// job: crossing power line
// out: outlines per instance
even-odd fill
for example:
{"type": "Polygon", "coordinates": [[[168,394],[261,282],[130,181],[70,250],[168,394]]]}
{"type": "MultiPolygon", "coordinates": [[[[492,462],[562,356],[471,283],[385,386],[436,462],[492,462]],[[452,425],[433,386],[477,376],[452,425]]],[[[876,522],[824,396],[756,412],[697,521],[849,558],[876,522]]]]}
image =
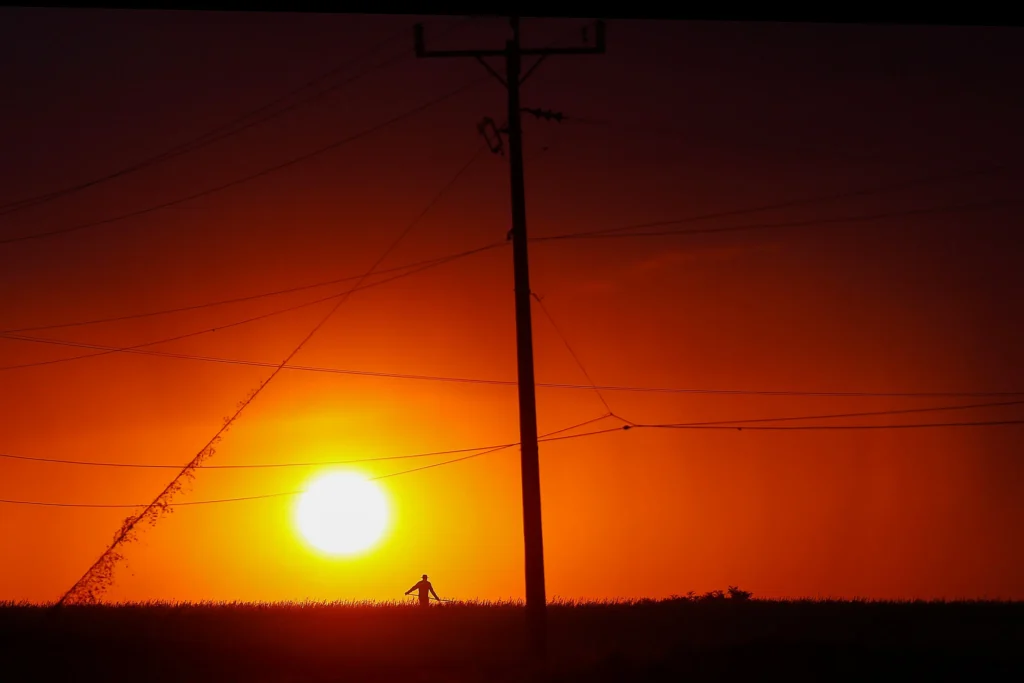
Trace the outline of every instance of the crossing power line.
{"type": "MultiPolygon", "coordinates": [[[[963,168],[945,173],[931,174],[915,178],[876,185],[869,187],[777,202],[739,209],[730,209],[708,213],[692,217],[686,220],[697,221],[784,209],[892,192],[971,178],[1013,174],[1021,171],[1021,166],[1016,164],[985,163],[971,168],[963,168]]],[[[574,125],[594,125],[628,129],[608,121],[596,121],[567,115],[561,112],[539,113],[546,118],[556,118],[559,122],[574,125]]],[[[634,131],[662,136],[679,132],[666,130],[651,126],[633,127],[634,131]]],[[[609,233],[647,227],[646,223],[633,226],[614,227],[595,232],[609,233]]]]}
{"type": "Polygon", "coordinates": [[[612,232],[613,229],[621,231],[666,226],[703,220],[705,216],[697,216],[643,223],[617,228],[582,231],[533,238],[538,242],[548,242],[573,239],[602,239],[698,235],[813,226],[819,225],[878,221],[888,219],[923,215],[986,210],[1021,205],[1024,201],[1018,199],[979,202],[864,214],[851,216],[800,220],[695,229],[678,229],[637,232],[612,232]]]}
{"type": "MultiPolygon", "coordinates": [[[[682,236],[786,228],[880,220],[916,215],[936,214],[957,211],[981,210],[1019,204],[1019,201],[996,201],[964,205],[948,206],[830,218],[823,218],[773,223],[760,223],[692,230],[670,230],[650,232],[605,234],[605,230],[575,232],[543,237],[530,238],[530,241],[545,242],[574,239],[666,236],[675,235],[682,236]]],[[[191,311],[272,297],[359,279],[359,275],[339,278],[237,297],[157,310],[60,323],[12,328],[0,331],[0,336],[24,332],[69,328],[124,321],[191,311]]],[[[702,217],[688,217],[608,229],[619,230],[640,227],[656,227],[700,220],[702,217]]],[[[385,274],[432,263],[449,257],[441,257],[380,270],[376,274],[385,274]]],[[[480,251],[508,247],[506,240],[481,247],[480,251]]]]}
{"type": "MultiPolygon", "coordinates": [[[[100,349],[99,353],[81,355],[6,366],[0,366],[0,371],[52,365],[116,353],[143,353],[147,347],[178,341],[258,321],[347,296],[351,293],[383,285],[486,250],[490,247],[483,247],[424,262],[418,267],[382,280],[366,284],[358,283],[353,287],[334,294],[268,312],[212,327],[129,346],[115,347],[92,344],[88,343],[0,333],[0,337],[12,340],[82,348],[100,349]]],[[[276,367],[273,363],[260,363],[259,367],[276,367]]],[[[164,353],[151,352],[147,355],[164,355],[164,353]]]]}
{"type": "MultiPolygon", "coordinates": [[[[147,347],[178,341],[243,325],[291,312],[347,296],[351,293],[383,285],[482,251],[483,247],[429,262],[417,268],[398,274],[386,279],[367,284],[359,284],[349,289],[333,294],[268,312],[212,327],[134,345],[121,347],[112,347],[73,341],[42,338],[11,334],[0,334],[0,338],[81,348],[100,349],[98,353],[86,354],[6,366],[0,366],[0,371],[52,365],[116,353],[144,353],[163,356],[166,352],[144,352],[147,347]]],[[[274,363],[259,363],[259,367],[276,367],[274,363]]]]}
{"type": "MultiPolygon", "coordinates": [[[[368,478],[372,481],[386,479],[453,464],[519,446],[518,442],[474,450],[480,451],[469,455],[437,463],[368,478]]],[[[545,434],[540,439],[546,442],[567,440],[627,430],[629,426],[609,428],[571,435],[555,436],[604,419],[609,415],[605,415],[545,434]]],[[[7,499],[0,499],[0,504],[58,507],[87,508],[134,508],[145,507],[145,504],[94,504],[30,501],[7,499]]],[[[210,500],[186,501],[167,505],[171,507],[192,506],[258,500],[300,495],[305,491],[289,491],[267,494],[210,500]]]]}
{"type": "MultiPolygon", "coordinates": [[[[732,419],[698,422],[645,425],[627,420],[610,411],[600,418],[567,428],[565,431],[611,417],[620,420],[633,427],[684,428],[707,426],[720,426],[728,428],[738,425],[799,421],[888,416],[1018,406],[1024,405],[1024,400],[993,402],[965,405],[950,405],[908,409],[899,409],[833,414],[824,414],[745,419],[732,419]]],[[[515,446],[519,442],[458,449],[401,455],[350,459],[334,461],[289,462],[281,463],[257,463],[226,465],[198,465],[197,470],[214,469],[237,470],[328,466],[412,459],[473,452],[515,446]]],[[[128,462],[90,461],[48,458],[0,453],[0,458],[32,462],[67,465],[139,469],[180,469],[183,465],[128,462]]],[[[541,441],[560,440],[548,434],[541,441]]]]}
{"type": "MultiPolygon", "coordinates": [[[[183,143],[173,146],[161,153],[151,156],[107,174],[96,178],[35,196],[0,204],[0,217],[49,202],[124,176],[205,147],[271,120],[353,83],[379,70],[413,57],[412,53],[406,49],[396,57],[369,67],[339,82],[285,105],[294,96],[336,76],[400,38],[406,38],[406,30],[392,34],[354,58],[320,75],[260,106],[243,113],[226,123],[183,143]]],[[[467,19],[463,18],[442,32],[449,33],[467,19]]]]}
{"type": "MultiPolygon", "coordinates": [[[[358,280],[362,276],[354,275],[264,292],[257,294],[151,311],[75,321],[71,322],[14,328],[0,331],[0,336],[27,332],[69,328],[125,321],[192,311],[273,297],[358,280]]],[[[507,242],[501,241],[472,250],[414,262],[386,269],[379,269],[375,275],[399,272],[423,266],[439,265],[465,256],[500,247],[507,246],[507,242]]],[[[376,286],[375,282],[368,286],[376,286]]]]}
{"type": "MultiPolygon", "coordinates": [[[[925,407],[915,408],[823,414],[744,419],[733,419],[680,423],[658,424],[658,428],[686,428],[708,426],[724,426],[797,421],[832,419],[842,419],[928,413],[1019,406],[1024,405],[1024,400],[1007,401],[925,407]]],[[[634,426],[644,426],[635,423],[634,426]]]]}
{"type": "Polygon", "coordinates": [[[158,204],[112,217],[57,229],[0,239],[0,245],[53,237],[103,226],[144,215],[220,192],[308,160],[356,141],[413,116],[471,89],[488,79],[481,77],[393,117],[385,121],[285,161],[262,169],[258,171],[203,190],[158,204]]]}
{"type": "MultiPolygon", "coordinates": [[[[200,465],[195,469],[249,469],[332,466],[422,458],[435,456],[468,453],[517,446],[519,442],[508,443],[449,450],[402,455],[315,462],[226,465],[200,465]]],[[[117,463],[115,462],[80,461],[60,459],[51,459],[0,453],[0,457],[5,458],[46,463],[89,466],[152,469],[181,469],[181,464],[117,463]]],[[[611,413],[546,434],[541,440],[546,441],[560,440],[564,438],[555,435],[612,417],[611,413]]]]}
{"type": "Polygon", "coordinates": [[[608,412],[614,416],[614,412],[601,390],[597,386],[578,355],[573,348],[568,339],[556,322],[543,302],[543,298],[539,295],[535,293],[531,293],[533,298],[563,343],[568,352],[575,362],[594,391],[597,397],[608,412]]]}
{"type": "MultiPolygon", "coordinates": [[[[1024,391],[851,391],[777,390],[659,387],[537,382],[536,387],[553,389],[619,392],[780,397],[890,398],[959,398],[1014,397],[1024,396],[1024,391]]],[[[83,348],[97,349],[102,352],[11,366],[0,366],[0,371],[73,361],[113,353],[129,353],[191,361],[260,367],[276,367],[272,362],[160,351],[144,348],[150,346],[207,333],[279,314],[342,295],[338,294],[247,319],[170,338],[148,342],[138,345],[121,347],[18,335],[0,335],[15,340],[83,348]]],[[[286,364],[285,370],[406,380],[516,387],[517,381],[467,377],[430,375],[286,364]]],[[[363,289],[413,274],[409,273],[359,287],[363,289]]]]}
{"type": "Polygon", "coordinates": [[[637,424],[632,426],[639,428],[673,429],[686,430],[717,430],[740,431],[838,431],[861,430],[889,430],[979,427],[1024,425],[1024,419],[966,422],[938,422],[932,423],[845,425],[800,425],[778,426],[755,425],[749,426],[735,424],[729,425],[692,425],[670,424],[637,424]]]}
{"type": "MultiPolygon", "coordinates": [[[[627,424],[578,434],[554,437],[542,436],[539,440],[543,442],[558,441],[640,429],[686,429],[699,430],[706,429],[736,431],[761,430],[801,431],[842,430],[892,430],[1006,426],[1024,426],[1024,419],[993,421],[916,423],[902,424],[820,425],[775,426],[701,425],[667,424],[627,424]]],[[[372,481],[385,479],[449,465],[508,449],[520,444],[516,443],[496,446],[453,459],[369,478],[372,481]]],[[[0,499],[0,504],[49,507],[114,509],[119,508],[141,508],[146,504],[98,504],[8,499],[0,499]]],[[[168,503],[167,508],[242,502],[300,495],[305,491],[299,490],[237,497],[168,503]]],[[[607,415],[559,431],[566,431],[611,416],[607,415]]]]}
{"type": "MultiPolygon", "coordinates": [[[[548,242],[573,239],[638,236],[695,235],[784,228],[879,220],[916,215],[938,214],[953,211],[981,210],[1018,204],[1016,200],[984,202],[971,204],[934,207],[840,217],[829,217],[770,223],[760,223],[693,230],[672,230],[632,233],[626,231],[675,225],[737,215],[762,212],[768,210],[830,201],[838,198],[862,196],[982,173],[976,170],[941,176],[930,176],[906,181],[897,184],[869,187],[843,193],[773,204],[614,227],[530,238],[530,242],[548,242]]],[[[4,334],[75,327],[170,314],[259,299],[358,279],[359,275],[340,278],[238,297],[152,311],[61,323],[7,329],[0,332],[4,334]]],[[[423,261],[391,269],[381,269],[379,274],[416,266],[423,261]]],[[[492,244],[491,248],[507,247],[508,243],[504,241],[492,244]]]]}

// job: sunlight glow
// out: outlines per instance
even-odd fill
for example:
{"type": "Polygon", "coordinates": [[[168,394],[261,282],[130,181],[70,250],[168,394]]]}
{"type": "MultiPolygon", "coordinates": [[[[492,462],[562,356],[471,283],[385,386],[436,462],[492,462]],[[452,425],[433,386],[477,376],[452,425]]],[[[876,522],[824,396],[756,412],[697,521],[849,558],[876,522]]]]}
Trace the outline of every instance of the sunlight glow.
{"type": "Polygon", "coordinates": [[[353,472],[336,472],[322,476],[313,482],[299,499],[296,512],[296,522],[299,530],[307,542],[318,550],[331,555],[352,555],[369,549],[381,539],[387,527],[389,519],[388,503],[383,492],[376,484],[353,472]]]}

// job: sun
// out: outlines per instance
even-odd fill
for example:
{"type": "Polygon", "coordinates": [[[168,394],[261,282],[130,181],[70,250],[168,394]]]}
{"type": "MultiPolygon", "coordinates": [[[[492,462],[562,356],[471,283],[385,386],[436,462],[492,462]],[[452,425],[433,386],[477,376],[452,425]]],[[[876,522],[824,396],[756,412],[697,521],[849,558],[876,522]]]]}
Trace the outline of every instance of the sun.
{"type": "Polygon", "coordinates": [[[383,492],[375,483],[353,472],[336,472],[322,476],[314,481],[300,497],[296,511],[296,525],[307,542],[318,550],[331,555],[353,555],[369,549],[381,539],[389,523],[389,512],[387,500],[383,492]]]}

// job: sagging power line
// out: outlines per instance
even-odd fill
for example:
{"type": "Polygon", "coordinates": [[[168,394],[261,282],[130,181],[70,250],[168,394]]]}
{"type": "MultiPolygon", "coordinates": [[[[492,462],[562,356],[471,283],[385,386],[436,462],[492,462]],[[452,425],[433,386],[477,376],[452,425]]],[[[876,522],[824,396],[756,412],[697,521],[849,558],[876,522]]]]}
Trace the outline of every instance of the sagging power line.
{"type": "MultiPolygon", "coordinates": [[[[455,255],[432,260],[418,267],[382,280],[366,284],[358,283],[350,289],[309,301],[212,327],[151,341],[124,347],[112,347],[85,343],[8,334],[0,334],[0,338],[80,348],[100,349],[98,353],[53,359],[6,366],[0,366],[0,371],[44,366],[80,360],[117,353],[131,353],[164,356],[169,352],[146,351],[147,347],[173,342],[248,324],[344,297],[354,292],[383,285],[418,273],[486,250],[491,247],[482,247],[455,255]]],[[[274,363],[259,363],[258,367],[277,367],[274,363]]]]}
{"type": "MultiPolygon", "coordinates": [[[[371,482],[446,466],[482,456],[506,450],[519,445],[519,442],[491,447],[479,452],[453,459],[369,478],[371,482]]],[[[606,434],[630,429],[628,425],[571,435],[554,436],[605,419],[608,415],[597,417],[551,432],[540,437],[545,441],[561,441],[606,434]]],[[[173,507],[207,505],[268,499],[300,495],[305,491],[288,491],[284,492],[239,497],[193,501],[185,501],[166,505],[168,508],[173,507]]],[[[48,507],[91,508],[105,509],[116,508],[143,508],[147,504],[98,504],[26,501],[7,499],[0,499],[0,504],[39,506],[48,507]]]]}
{"type": "Polygon", "coordinates": [[[14,237],[0,239],[0,245],[53,237],[107,225],[154,212],[226,190],[277,171],[303,162],[373,134],[403,120],[407,119],[460,94],[484,82],[487,78],[481,78],[470,82],[380,123],[288,160],[207,189],[155,205],[104,219],[56,229],[14,237]]]}
{"type": "Polygon", "coordinates": [[[580,358],[573,348],[568,339],[556,322],[544,303],[542,297],[534,292],[532,296],[542,312],[548,320],[551,326],[562,341],[565,347],[589,383],[598,398],[609,414],[614,415],[614,412],[601,390],[596,384],[580,358]]]}
{"type": "MultiPolygon", "coordinates": [[[[1024,400],[962,405],[950,405],[908,409],[897,409],[848,413],[719,420],[697,422],[658,424],[657,428],[687,428],[715,425],[725,427],[753,424],[815,420],[842,419],[970,410],[1024,405],[1024,400]]],[[[402,455],[350,459],[334,461],[323,461],[221,465],[198,465],[196,470],[217,469],[232,470],[331,466],[411,459],[472,452],[489,449],[516,446],[512,443],[402,455]]],[[[180,469],[182,464],[163,464],[128,462],[88,461],[37,457],[4,453],[0,453],[0,458],[33,462],[85,466],[144,469],[180,469]]],[[[620,417],[610,410],[605,415],[592,421],[613,417],[633,426],[651,426],[632,422],[620,417]]],[[[540,437],[541,442],[559,439],[540,437]]],[[[567,429],[578,428],[580,424],[567,429]]]]}
{"type": "MultiPolygon", "coordinates": [[[[700,387],[657,387],[604,384],[576,384],[565,382],[536,382],[537,387],[548,389],[708,395],[800,397],[861,398],[978,398],[998,396],[1024,396],[1024,391],[842,391],[783,389],[731,389],[700,387]]],[[[177,336],[130,346],[117,346],[17,335],[0,335],[8,339],[54,345],[96,349],[101,352],[33,362],[24,365],[0,367],[0,371],[49,365],[114,353],[130,353],[166,358],[259,368],[273,368],[277,364],[269,361],[154,350],[146,347],[215,332],[234,326],[244,325],[261,319],[336,298],[342,293],[276,310],[240,321],[177,336]]],[[[288,364],[284,369],[299,372],[404,380],[515,387],[519,384],[514,380],[500,380],[476,377],[458,377],[438,375],[423,375],[288,364]]],[[[403,273],[385,281],[363,286],[359,290],[385,284],[416,272],[403,273]]],[[[438,262],[421,267],[417,272],[442,263],[438,262]]],[[[465,251],[462,256],[471,255],[465,251]]]]}
{"type": "MultiPolygon", "coordinates": [[[[543,243],[573,239],[644,237],[659,236],[682,236],[737,232],[871,221],[915,215],[937,214],[953,211],[971,211],[1017,205],[1019,201],[996,201],[973,204],[923,208],[911,210],[858,215],[845,217],[821,218],[773,223],[762,223],[691,230],[669,230],[652,232],[604,234],[611,230],[626,230],[635,228],[665,226],[702,220],[708,214],[592,231],[584,231],[530,238],[531,242],[543,243]]],[[[359,275],[354,275],[243,296],[157,310],[61,323],[18,327],[0,331],[0,336],[16,333],[77,327],[124,321],[191,311],[272,297],[359,279],[359,275]]],[[[381,274],[399,271],[439,261],[450,257],[440,257],[377,271],[381,274]]],[[[508,246],[507,240],[484,246],[481,250],[500,249],[508,246]]]]}
{"type": "MultiPolygon", "coordinates": [[[[198,310],[220,306],[251,301],[324,287],[345,282],[360,280],[361,275],[352,275],[250,295],[158,310],[68,322],[15,328],[0,331],[0,336],[20,333],[77,327],[125,321],[198,310]]],[[[449,262],[464,256],[506,246],[506,242],[501,241],[472,250],[464,251],[430,259],[421,260],[390,268],[378,270],[375,275],[399,272],[423,266],[431,266],[449,262]]]]}
{"type": "MultiPolygon", "coordinates": [[[[863,196],[973,175],[981,171],[968,171],[942,176],[928,176],[889,185],[875,186],[837,194],[827,195],[769,205],[765,205],[606,228],[530,238],[530,242],[548,242],[564,240],[619,236],[620,232],[688,223],[759,212],[775,209],[826,202],[841,198],[863,196]]],[[[774,229],[878,220],[915,215],[935,214],[951,211],[983,210],[1000,206],[1003,202],[986,202],[977,204],[934,207],[841,217],[830,217],[770,223],[760,223],[693,230],[671,230],[632,234],[636,236],[696,235],[744,231],[774,229]]],[[[279,289],[251,295],[159,310],[64,323],[56,323],[38,326],[27,326],[0,331],[1,334],[64,328],[106,323],[169,314],[258,299],[358,279],[357,275],[337,279],[279,289]]],[[[393,269],[381,269],[378,274],[389,272],[420,264],[415,263],[393,269]]],[[[508,246],[507,242],[494,243],[493,248],[508,246]]],[[[493,133],[500,141],[500,132],[496,127],[493,133]]],[[[495,151],[491,140],[487,144],[495,151]]],[[[1017,204],[1013,201],[1005,205],[1017,204]]]]}
{"type": "MultiPolygon", "coordinates": [[[[757,431],[768,430],[791,431],[852,430],[895,430],[1007,426],[1024,426],[1024,418],[1015,420],[895,424],[843,425],[756,426],[748,427],[733,425],[713,425],[649,424],[635,423],[578,434],[550,438],[540,437],[541,442],[559,441],[640,429],[661,429],[698,430],[707,429],[733,431],[757,431]]],[[[502,445],[453,459],[369,478],[373,481],[385,479],[450,465],[508,449],[520,444],[502,445]]],[[[110,509],[115,508],[140,508],[145,504],[98,504],[0,499],[0,504],[49,507],[110,509]]],[[[182,502],[168,504],[167,508],[243,502],[300,495],[305,491],[282,492],[238,497],[182,502]]],[[[566,431],[612,416],[606,415],[558,431],[566,431]]]]}
{"type": "Polygon", "coordinates": [[[893,424],[847,425],[800,425],[778,426],[732,424],[716,425],[652,424],[636,424],[631,426],[638,428],[676,429],[681,430],[768,431],[835,431],[880,430],[929,429],[948,428],[1008,426],[1024,425],[1024,419],[1013,419],[967,422],[949,422],[893,424]]]}
{"type": "Polygon", "coordinates": [[[574,232],[534,238],[536,242],[547,242],[574,239],[608,239],[646,237],[698,235],[813,226],[819,225],[877,221],[893,218],[901,218],[911,216],[986,210],[1023,205],[1024,200],[1016,199],[1006,199],[963,204],[873,213],[842,217],[812,219],[696,229],[684,229],[638,232],[611,232],[672,225],[703,220],[703,216],[674,219],[631,225],[627,227],[574,232]]]}
{"type": "MultiPolygon", "coordinates": [[[[394,65],[412,57],[410,52],[403,50],[401,54],[393,58],[365,69],[339,82],[278,108],[296,95],[334,77],[350,67],[371,56],[398,39],[406,36],[406,31],[399,31],[380,41],[356,57],[324,73],[256,108],[243,113],[226,123],[183,143],[173,146],[161,153],[141,160],[100,177],[31,197],[0,204],[0,217],[49,202],[133,173],[205,147],[271,120],[353,83],[381,69],[394,65]]],[[[442,33],[449,33],[467,19],[460,19],[442,33]]]]}

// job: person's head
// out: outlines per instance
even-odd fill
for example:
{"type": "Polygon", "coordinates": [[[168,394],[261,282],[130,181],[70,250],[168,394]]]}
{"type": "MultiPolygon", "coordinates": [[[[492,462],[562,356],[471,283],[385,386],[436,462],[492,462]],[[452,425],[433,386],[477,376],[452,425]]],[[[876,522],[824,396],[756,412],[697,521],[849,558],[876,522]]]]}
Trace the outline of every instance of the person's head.
{"type": "Polygon", "coordinates": [[[427,580],[428,578],[429,577],[425,574],[421,576],[423,580],[427,580]]]}

